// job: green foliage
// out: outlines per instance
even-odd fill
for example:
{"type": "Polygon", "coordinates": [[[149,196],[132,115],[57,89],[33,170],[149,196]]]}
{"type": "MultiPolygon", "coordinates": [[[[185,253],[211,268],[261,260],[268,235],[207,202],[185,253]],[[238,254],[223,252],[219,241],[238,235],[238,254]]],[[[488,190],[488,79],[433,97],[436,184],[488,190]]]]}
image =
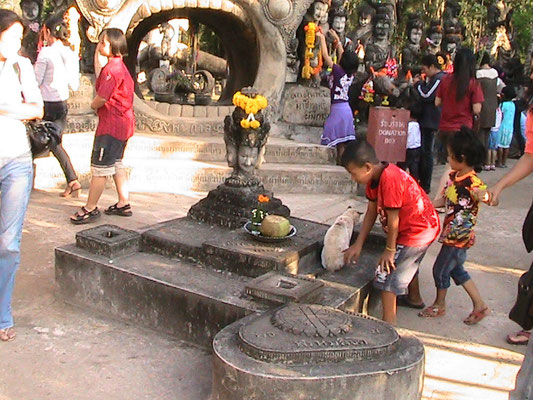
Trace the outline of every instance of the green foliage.
{"type": "Polygon", "coordinates": [[[531,31],[531,24],[533,20],[533,0],[525,0],[515,1],[517,0],[511,2],[514,12],[513,11],[512,23],[514,31],[514,35],[513,40],[517,48],[520,52],[521,60],[525,61],[528,55],[527,52],[531,45],[532,32],[531,31]]]}
{"type": "Polygon", "coordinates": [[[458,3],[461,7],[461,12],[459,17],[460,21],[465,28],[465,35],[464,44],[476,51],[480,51],[481,39],[485,32],[487,24],[487,7],[483,0],[477,2],[473,2],[469,0],[463,0],[458,3]]]}
{"type": "Polygon", "coordinates": [[[209,27],[200,23],[199,31],[198,40],[200,50],[201,50],[220,57],[224,57],[224,52],[223,48],[222,43],[219,36],[209,27]]]}

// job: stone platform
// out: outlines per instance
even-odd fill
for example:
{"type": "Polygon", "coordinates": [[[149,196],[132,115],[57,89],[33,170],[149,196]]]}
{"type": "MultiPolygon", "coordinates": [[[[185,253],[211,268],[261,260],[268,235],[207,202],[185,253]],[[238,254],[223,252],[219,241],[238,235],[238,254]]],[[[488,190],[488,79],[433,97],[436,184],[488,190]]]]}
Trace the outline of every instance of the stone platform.
{"type": "Polygon", "coordinates": [[[286,301],[292,301],[302,288],[314,281],[312,294],[297,298],[337,309],[356,312],[366,311],[375,265],[384,244],[383,237],[377,236],[370,240],[360,264],[348,267],[337,274],[326,274],[320,265],[320,253],[326,225],[291,217],[291,223],[298,228],[298,236],[278,244],[256,242],[242,229],[229,229],[197,222],[188,218],[179,218],[138,231],[127,231],[115,226],[105,225],[78,232],[77,243],[57,248],[55,264],[57,282],[63,295],[67,301],[130,320],[135,323],[166,332],[203,346],[209,346],[215,334],[229,324],[249,314],[263,312],[277,305],[283,296],[274,297],[264,294],[273,288],[284,289],[286,301]],[[270,274],[267,284],[254,285],[254,278],[260,279],[265,274],[270,274]]]}
{"type": "Polygon", "coordinates": [[[422,394],[424,363],[424,348],[419,340],[411,336],[400,337],[392,326],[372,318],[351,314],[323,306],[292,303],[277,309],[268,311],[259,316],[251,315],[230,325],[217,334],[213,343],[214,362],[213,367],[213,400],[253,399],[258,400],[280,399],[295,400],[352,399],[379,400],[383,399],[400,400],[419,400],[422,394]]]}

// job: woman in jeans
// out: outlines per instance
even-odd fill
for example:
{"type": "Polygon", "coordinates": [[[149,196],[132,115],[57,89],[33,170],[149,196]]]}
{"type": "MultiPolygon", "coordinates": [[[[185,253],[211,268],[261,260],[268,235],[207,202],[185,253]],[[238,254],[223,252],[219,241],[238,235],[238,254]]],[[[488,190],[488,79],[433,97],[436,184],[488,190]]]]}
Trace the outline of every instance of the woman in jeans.
{"type": "MultiPolygon", "coordinates": [[[[69,85],[72,90],[77,90],[79,86],[79,61],[76,55],[65,43],[68,37],[68,28],[61,16],[54,16],[46,20],[43,29],[43,38],[46,46],[41,49],[35,65],[35,73],[44,101],[44,119],[58,124],[61,128],[61,134],[66,125],[67,109],[66,101],[69,96],[69,85]]],[[[67,186],[61,196],[66,197],[79,194],[81,186],[68,155],[62,145],[54,142],[51,150],[63,169],[67,182],[67,186]]]]}
{"type": "Polygon", "coordinates": [[[20,18],[10,10],[0,9],[0,85],[1,89],[0,94],[0,218],[0,341],[12,341],[15,337],[14,324],[11,309],[11,299],[13,290],[15,273],[20,261],[20,245],[23,222],[31,190],[33,173],[30,146],[23,121],[42,117],[43,113],[42,99],[30,61],[18,55],[21,45],[23,26],[20,18]]]}

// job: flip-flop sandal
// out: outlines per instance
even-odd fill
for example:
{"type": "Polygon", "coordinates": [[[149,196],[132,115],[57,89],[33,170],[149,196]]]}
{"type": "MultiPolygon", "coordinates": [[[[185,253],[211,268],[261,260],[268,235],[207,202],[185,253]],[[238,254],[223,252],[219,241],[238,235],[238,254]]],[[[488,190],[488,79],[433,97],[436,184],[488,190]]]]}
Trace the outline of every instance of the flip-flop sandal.
{"type": "Polygon", "coordinates": [[[509,344],[516,345],[527,345],[529,341],[531,332],[522,330],[516,333],[507,335],[506,340],[509,344]]]}
{"type": "Polygon", "coordinates": [[[16,334],[14,330],[11,328],[7,328],[5,329],[0,329],[0,341],[8,342],[12,341],[16,338],[16,334]]]}
{"type": "Polygon", "coordinates": [[[101,214],[97,206],[94,210],[90,211],[88,211],[84,206],[82,207],[81,208],[81,214],[78,210],[75,215],[70,217],[70,222],[76,225],[85,224],[91,222],[100,217],[101,214]]]}
{"type": "Polygon", "coordinates": [[[463,322],[468,325],[471,325],[476,324],[485,318],[489,313],[490,312],[488,306],[484,309],[479,311],[474,311],[471,313],[469,315],[463,322]]]}
{"type": "Polygon", "coordinates": [[[419,304],[415,304],[409,301],[408,296],[404,295],[397,297],[397,305],[403,307],[411,308],[416,309],[423,309],[426,307],[424,303],[419,304]]]}
{"type": "Polygon", "coordinates": [[[118,203],[115,204],[107,208],[104,212],[108,215],[114,215],[128,217],[132,216],[131,206],[132,205],[128,204],[122,207],[118,207],[118,203]]]}
{"type": "Polygon", "coordinates": [[[418,316],[424,318],[434,318],[444,316],[446,312],[446,310],[438,307],[432,306],[431,306],[418,313],[418,316]]]}

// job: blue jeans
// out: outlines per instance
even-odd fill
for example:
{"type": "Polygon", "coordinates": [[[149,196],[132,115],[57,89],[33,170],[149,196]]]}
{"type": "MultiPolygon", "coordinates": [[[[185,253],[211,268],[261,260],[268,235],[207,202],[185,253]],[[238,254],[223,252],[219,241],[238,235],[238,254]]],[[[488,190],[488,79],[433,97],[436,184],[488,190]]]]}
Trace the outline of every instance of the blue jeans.
{"type": "Polygon", "coordinates": [[[464,263],[466,260],[466,255],[467,249],[443,245],[435,261],[433,268],[433,275],[436,287],[439,289],[446,289],[450,287],[450,278],[452,278],[456,285],[461,285],[471,279],[468,273],[464,268],[464,263]]]}
{"type": "Polygon", "coordinates": [[[0,330],[14,326],[11,309],[11,303],[15,274],[20,262],[20,246],[23,222],[32,186],[33,171],[31,158],[29,155],[8,161],[5,165],[0,165],[0,193],[1,197],[0,204],[0,330]]]}

